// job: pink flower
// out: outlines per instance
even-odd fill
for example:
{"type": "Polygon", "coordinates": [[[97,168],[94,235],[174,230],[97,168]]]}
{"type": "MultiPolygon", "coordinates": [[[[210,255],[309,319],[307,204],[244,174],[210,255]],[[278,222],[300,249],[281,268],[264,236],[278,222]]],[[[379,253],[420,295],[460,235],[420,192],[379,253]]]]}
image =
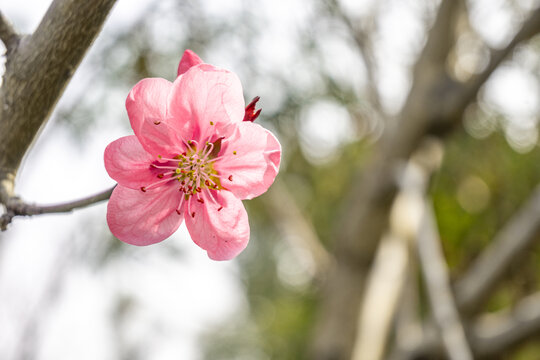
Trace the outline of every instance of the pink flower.
{"type": "Polygon", "coordinates": [[[172,83],[164,79],[156,78],[143,79],[133,87],[126,101],[126,107],[134,135],[123,137],[107,145],[104,157],[107,173],[118,182],[108,204],[107,219],[110,230],[119,239],[132,245],[148,245],[163,241],[176,231],[184,219],[193,241],[207,252],[209,257],[215,260],[227,260],[235,257],[247,246],[250,231],[247,214],[241,200],[254,198],[265,192],[273,182],[279,169],[281,150],[279,142],[271,132],[252,122],[257,115],[254,103],[245,109],[242,87],[237,76],[230,72],[205,63],[192,51],[186,50],[179,64],[177,79],[172,83]]]}

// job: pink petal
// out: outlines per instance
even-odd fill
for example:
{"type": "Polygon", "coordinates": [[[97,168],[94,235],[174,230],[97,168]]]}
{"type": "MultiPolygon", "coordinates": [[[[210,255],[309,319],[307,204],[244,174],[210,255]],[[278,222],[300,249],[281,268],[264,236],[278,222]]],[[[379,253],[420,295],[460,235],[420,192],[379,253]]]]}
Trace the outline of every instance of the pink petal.
{"type": "Polygon", "coordinates": [[[190,201],[189,206],[185,206],[186,225],[193,241],[199,246],[207,251],[209,257],[214,260],[228,260],[234,258],[246,247],[249,240],[250,231],[247,214],[242,202],[231,193],[227,191],[213,191],[214,197],[219,204],[214,203],[204,190],[202,193],[205,204],[200,203],[193,198],[190,201]],[[193,217],[190,212],[195,213],[193,217]],[[223,205],[223,209],[218,210],[223,205]]]}
{"type": "Polygon", "coordinates": [[[204,63],[203,62],[198,55],[193,52],[194,51],[187,49],[184,53],[178,67],[178,76],[182,75],[183,74],[190,68],[196,65],[200,64],[204,63]]]}
{"type": "Polygon", "coordinates": [[[175,187],[162,187],[144,192],[131,189],[118,185],[114,190],[108,203],[107,214],[107,221],[110,229],[114,236],[122,241],[134,245],[143,246],[160,242],[172,235],[178,228],[182,222],[183,216],[178,214],[176,210],[180,200],[180,195],[175,187]]]}
{"type": "Polygon", "coordinates": [[[140,138],[142,141],[144,148],[154,156],[154,159],[159,156],[171,158],[185,151],[186,147],[182,139],[178,135],[177,129],[172,128],[168,123],[164,122],[155,123],[151,122],[144,122],[140,130],[140,138]]]}
{"type": "Polygon", "coordinates": [[[170,116],[178,123],[173,127],[184,128],[188,122],[192,127],[189,132],[191,136],[190,140],[202,141],[213,140],[220,136],[225,136],[232,131],[231,124],[242,122],[245,113],[243,96],[241,83],[236,75],[232,73],[207,64],[201,64],[191,68],[176,80],[173,84],[169,100],[169,108],[170,116]]]}
{"type": "Polygon", "coordinates": [[[223,156],[221,160],[216,161],[214,168],[221,176],[221,184],[240,199],[250,199],[260,195],[266,191],[273,182],[279,170],[281,155],[281,148],[280,144],[273,134],[259,125],[249,122],[243,122],[236,127],[236,131],[228,138],[223,139],[219,156],[223,156]]]}
{"type": "Polygon", "coordinates": [[[131,90],[126,100],[126,107],[132,128],[135,134],[139,139],[144,148],[152,154],[153,149],[145,143],[144,135],[141,130],[144,124],[150,125],[158,122],[165,123],[169,121],[168,112],[168,97],[172,88],[172,83],[164,79],[158,78],[147,78],[138,82],[131,90]]]}
{"type": "Polygon", "coordinates": [[[156,174],[151,171],[149,167],[152,162],[155,158],[144,150],[136,136],[131,135],[117,139],[109,144],[105,150],[104,157],[105,167],[110,177],[118,182],[122,186],[134,189],[140,189],[141,186],[145,186],[156,181],[156,174]]]}

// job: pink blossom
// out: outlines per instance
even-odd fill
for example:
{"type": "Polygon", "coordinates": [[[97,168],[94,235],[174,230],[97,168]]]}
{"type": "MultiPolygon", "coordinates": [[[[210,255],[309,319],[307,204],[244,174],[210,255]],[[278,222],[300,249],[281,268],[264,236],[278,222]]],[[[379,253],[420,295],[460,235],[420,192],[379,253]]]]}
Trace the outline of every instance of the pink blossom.
{"type": "Polygon", "coordinates": [[[192,51],[186,49],[178,68],[178,76],[173,83],[161,78],[146,78],[135,85],[127,97],[126,106],[131,125],[135,135],[120,138],[107,146],[104,157],[106,170],[112,178],[118,182],[108,204],[107,219],[110,230],[118,239],[133,245],[148,245],[163,241],[176,231],[184,219],[193,241],[207,252],[209,257],[215,260],[227,260],[235,257],[247,246],[250,231],[247,214],[241,200],[253,198],[262,194],[269,188],[278,172],[281,156],[281,145],[271,132],[252,122],[260,114],[254,110],[256,101],[245,108],[242,87],[237,76],[230,72],[205,63],[192,51]]]}

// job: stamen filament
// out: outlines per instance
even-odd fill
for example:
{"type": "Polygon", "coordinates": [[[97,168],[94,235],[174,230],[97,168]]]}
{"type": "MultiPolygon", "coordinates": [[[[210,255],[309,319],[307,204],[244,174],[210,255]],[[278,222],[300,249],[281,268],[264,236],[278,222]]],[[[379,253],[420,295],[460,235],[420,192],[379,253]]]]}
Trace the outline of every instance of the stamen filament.
{"type": "Polygon", "coordinates": [[[163,183],[168,182],[174,179],[175,178],[164,178],[151,184],[143,187],[140,189],[144,192],[152,188],[154,188],[163,183]]]}

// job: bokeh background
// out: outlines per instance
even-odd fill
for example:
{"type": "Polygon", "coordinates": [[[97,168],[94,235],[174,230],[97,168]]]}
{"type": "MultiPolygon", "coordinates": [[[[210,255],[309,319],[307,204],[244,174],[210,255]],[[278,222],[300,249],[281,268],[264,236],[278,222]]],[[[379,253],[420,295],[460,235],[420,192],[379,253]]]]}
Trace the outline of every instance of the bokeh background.
{"type": "MultiPolygon", "coordinates": [[[[235,71],[243,83],[246,102],[259,95],[262,114],[257,121],[277,134],[283,147],[282,167],[272,191],[246,203],[252,229],[250,246],[234,262],[213,262],[191,241],[184,225],[168,241],[142,249],[121,243],[110,234],[105,221],[106,203],[69,214],[16,218],[7,232],[0,233],[0,359],[301,359],[309,356],[325,268],[330,261],[335,229],[341,217],[356,215],[340,211],[356,172],[363,170],[385,128],[399,115],[413,81],[412,68],[424,45],[438,8],[439,1],[267,0],[185,0],[118,1],[101,33],[72,80],[53,115],[28,154],[17,182],[17,193],[30,202],[55,203],[83,197],[114,185],[103,167],[103,150],[108,143],[131,132],[124,106],[125,97],[136,82],[145,77],[162,77],[173,81],[183,49],[193,49],[204,61],[235,71]]],[[[431,153],[439,164],[427,184],[452,281],[459,278],[531,194],[540,179],[540,149],[538,145],[538,123],[540,111],[540,37],[521,45],[494,73],[463,117],[462,124],[441,142],[435,139],[431,153]]],[[[503,48],[530,12],[540,5],[537,0],[470,0],[448,66],[455,79],[464,80],[485,69],[489,48],[503,48]]],[[[540,290],[540,248],[532,245],[509,270],[483,309],[487,315],[509,310],[521,299],[540,290]]],[[[418,311],[416,332],[422,335],[420,322],[429,312],[418,268],[404,281],[401,250],[388,251],[382,257],[379,284],[390,283],[390,289],[374,290],[382,299],[394,296],[392,284],[403,283],[418,311]]],[[[0,8],[21,32],[33,32],[51,1],[36,0],[0,0],[0,8]]],[[[393,318],[379,341],[382,350],[368,351],[358,359],[385,358],[401,343],[394,309],[378,318],[393,318]]],[[[539,359],[540,337],[535,336],[499,355],[509,359],[539,359]]]]}

